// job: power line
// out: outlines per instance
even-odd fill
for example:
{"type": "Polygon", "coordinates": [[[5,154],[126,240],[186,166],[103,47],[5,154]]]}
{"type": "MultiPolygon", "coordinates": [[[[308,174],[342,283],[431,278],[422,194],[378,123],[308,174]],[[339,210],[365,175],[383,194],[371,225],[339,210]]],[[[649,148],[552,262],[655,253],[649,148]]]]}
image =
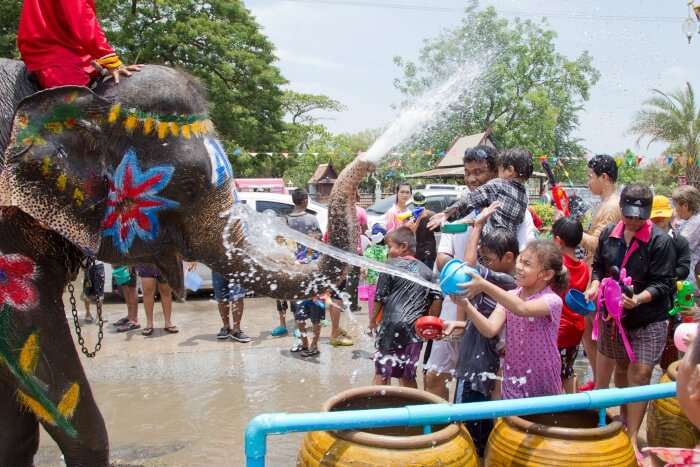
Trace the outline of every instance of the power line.
{"type": "MultiPolygon", "coordinates": [[[[552,11],[534,13],[502,10],[498,10],[500,15],[512,17],[541,17],[588,21],[607,21],[651,23],[679,23],[684,19],[680,17],[606,15],[578,14],[552,11]]],[[[356,0],[284,0],[291,3],[323,4],[333,6],[344,6],[414,11],[424,11],[446,13],[464,12],[462,8],[450,7],[444,7],[386,2],[368,2],[356,0]]]]}

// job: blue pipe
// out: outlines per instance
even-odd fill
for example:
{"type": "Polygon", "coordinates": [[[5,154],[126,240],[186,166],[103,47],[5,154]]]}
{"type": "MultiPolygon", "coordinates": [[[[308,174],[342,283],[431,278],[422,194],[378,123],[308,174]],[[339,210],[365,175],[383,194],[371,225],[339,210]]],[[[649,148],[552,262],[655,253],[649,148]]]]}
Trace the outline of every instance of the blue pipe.
{"type": "Polygon", "coordinates": [[[265,465],[267,435],[310,431],[363,429],[394,426],[405,426],[445,424],[450,422],[576,410],[602,409],[623,404],[676,396],[676,382],[666,383],[618,389],[606,389],[573,394],[458,404],[434,404],[416,405],[397,408],[292,414],[278,413],[258,415],[250,421],[246,429],[245,439],[246,467],[261,467],[265,465]]]}

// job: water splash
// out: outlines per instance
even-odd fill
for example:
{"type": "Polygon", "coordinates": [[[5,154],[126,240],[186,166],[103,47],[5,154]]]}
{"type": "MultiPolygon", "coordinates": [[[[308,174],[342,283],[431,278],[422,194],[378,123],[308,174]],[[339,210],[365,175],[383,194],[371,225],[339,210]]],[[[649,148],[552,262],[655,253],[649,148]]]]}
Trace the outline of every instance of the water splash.
{"type": "MultiPolygon", "coordinates": [[[[332,257],[351,265],[366,268],[406,279],[433,290],[440,291],[439,285],[425,280],[420,277],[402,269],[383,263],[378,262],[337,248],[292,229],[273,213],[258,213],[245,204],[235,204],[230,210],[220,215],[228,218],[227,226],[224,230],[224,245],[231,261],[237,247],[231,243],[229,238],[230,228],[236,219],[244,223],[244,230],[249,230],[254,226],[256,231],[255,242],[251,242],[250,248],[255,248],[257,252],[249,256],[259,261],[268,258],[264,265],[265,269],[273,271],[289,271],[285,268],[284,263],[274,261],[275,257],[290,258],[290,248],[279,241],[281,238],[295,241],[321,253],[332,257]]],[[[341,296],[343,291],[337,291],[341,296]]]]}
{"type": "Polygon", "coordinates": [[[402,110],[397,119],[392,122],[384,132],[372,145],[362,157],[366,160],[377,163],[394,148],[407,141],[434,122],[439,115],[464,96],[465,91],[471,88],[475,81],[481,74],[484,68],[482,63],[470,62],[460,66],[443,82],[426,91],[422,96],[402,110]]]}

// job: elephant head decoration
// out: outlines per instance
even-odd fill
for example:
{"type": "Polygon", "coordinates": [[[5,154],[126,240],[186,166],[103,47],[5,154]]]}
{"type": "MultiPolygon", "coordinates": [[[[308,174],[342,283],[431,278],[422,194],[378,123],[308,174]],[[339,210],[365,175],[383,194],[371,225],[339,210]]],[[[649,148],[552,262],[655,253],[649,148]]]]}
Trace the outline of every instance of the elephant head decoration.
{"type": "MultiPolygon", "coordinates": [[[[177,293],[183,294],[182,260],[199,261],[261,294],[286,299],[302,297],[341,280],[346,265],[326,255],[313,265],[294,264],[294,253],[276,254],[255,244],[255,224],[231,215],[234,205],[233,172],[207,113],[208,107],[203,89],[188,75],[164,66],[149,66],[117,85],[105,81],[92,90],[83,87],[67,86],[29,94],[31,86],[19,62],[0,60],[0,142],[3,153],[0,176],[0,299],[4,302],[0,311],[0,425],[0,465],[32,465],[38,442],[38,425],[40,421],[63,451],[67,465],[109,465],[109,449],[106,430],[76,352],[62,305],[62,290],[77,268],[77,259],[88,254],[113,264],[156,264],[177,293]],[[10,89],[3,88],[3,77],[12,76],[10,89]]],[[[371,163],[357,159],[341,173],[329,201],[329,238],[333,245],[353,251],[357,240],[354,200],[357,184],[373,167],[371,163]]]]}
{"type": "MultiPolygon", "coordinates": [[[[233,171],[207,114],[208,104],[198,83],[184,73],[166,67],[149,66],[117,86],[109,81],[93,91],[83,87],[63,87],[39,92],[20,103],[14,117],[12,143],[6,151],[4,168],[0,176],[0,206],[15,206],[63,236],[86,253],[110,263],[152,263],[158,266],[178,294],[183,292],[181,259],[200,261],[242,283],[245,287],[267,295],[290,298],[307,293],[312,283],[335,282],[344,265],[326,257],[316,266],[293,265],[293,256],[269,258],[250,242],[243,222],[237,220],[227,227],[227,215],[235,198],[232,194],[233,171]],[[228,227],[229,246],[229,256],[221,238],[228,227]]],[[[359,161],[338,180],[335,196],[329,207],[329,237],[336,246],[349,249],[359,234],[353,230],[354,205],[348,202],[361,178],[371,169],[371,163],[359,161]]]]}

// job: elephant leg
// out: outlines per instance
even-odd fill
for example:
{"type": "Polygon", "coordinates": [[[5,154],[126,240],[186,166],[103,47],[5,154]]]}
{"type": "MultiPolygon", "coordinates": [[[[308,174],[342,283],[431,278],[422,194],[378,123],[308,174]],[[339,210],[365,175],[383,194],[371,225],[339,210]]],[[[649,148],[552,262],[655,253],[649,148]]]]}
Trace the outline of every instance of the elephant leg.
{"type": "Polygon", "coordinates": [[[32,413],[21,407],[17,401],[16,387],[6,381],[0,381],[0,419],[6,428],[0,438],[0,466],[33,466],[33,458],[38,448],[39,438],[39,424],[36,417],[32,413]]]}
{"type": "Polygon", "coordinates": [[[41,423],[58,445],[64,456],[67,467],[88,466],[109,466],[109,451],[107,431],[101,414],[96,404],[76,350],[62,306],[59,312],[50,314],[51,319],[43,322],[41,327],[46,326],[42,334],[47,337],[41,345],[43,371],[38,372],[39,377],[47,383],[59,410],[66,413],[66,418],[74,432],[54,420],[40,418],[41,423]]]}

